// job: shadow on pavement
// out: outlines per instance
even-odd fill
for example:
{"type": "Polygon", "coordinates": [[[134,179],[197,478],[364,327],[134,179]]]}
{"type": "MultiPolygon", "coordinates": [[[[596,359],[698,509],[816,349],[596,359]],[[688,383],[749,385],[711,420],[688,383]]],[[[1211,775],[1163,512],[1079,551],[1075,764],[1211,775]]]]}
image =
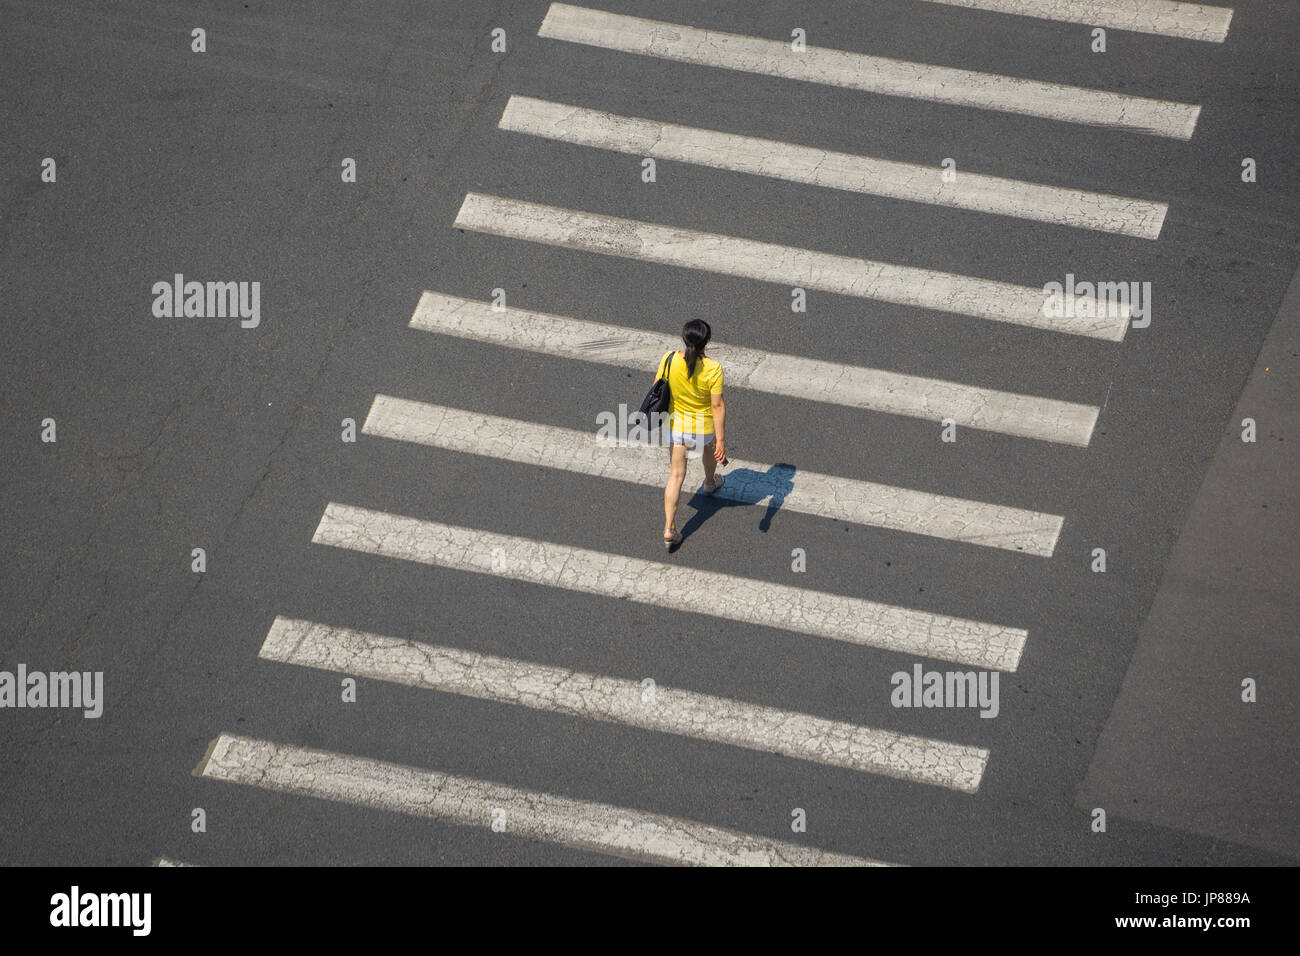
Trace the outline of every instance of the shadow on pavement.
{"type": "Polygon", "coordinates": [[[686,504],[696,512],[681,529],[683,543],[714,514],[726,507],[755,505],[767,499],[768,505],[759,523],[759,530],[765,533],[770,529],[772,519],[793,487],[793,477],[797,469],[791,464],[776,463],[765,472],[747,468],[740,468],[724,474],[725,482],[722,488],[711,495],[697,490],[686,504]]]}

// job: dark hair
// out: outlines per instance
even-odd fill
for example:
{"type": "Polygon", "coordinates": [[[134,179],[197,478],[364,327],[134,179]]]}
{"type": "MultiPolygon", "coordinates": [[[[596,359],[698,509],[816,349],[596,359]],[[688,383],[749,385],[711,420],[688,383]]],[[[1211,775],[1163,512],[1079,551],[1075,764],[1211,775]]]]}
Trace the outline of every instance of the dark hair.
{"type": "Polygon", "coordinates": [[[685,345],[685,358],[687,365],[687,378],[691,377],[694,373],[696,363],[711,339],[711,328],[708,323],[700,319],[692,319],[685,324],[682,331],[682,338],[685,345]]]}

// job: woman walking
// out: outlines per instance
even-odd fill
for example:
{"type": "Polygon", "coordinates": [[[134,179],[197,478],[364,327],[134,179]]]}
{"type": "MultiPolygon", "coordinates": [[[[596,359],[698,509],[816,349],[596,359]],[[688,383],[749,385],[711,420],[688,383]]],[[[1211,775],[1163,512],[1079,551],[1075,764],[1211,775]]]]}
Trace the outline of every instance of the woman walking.
{"type": "Polygon", "coordinates": [[[670,469],[664,495],[665,526],[662,538],[668,550],[683,540],[676,526],[675,516],[686,469],[687,450],[701,449],[705,475],[704,491],[710,495],[723,485],[723,478],[716,475],[716,465],[726,460],[724,436],[725,408],[723,400],[723,373],[720,364],[703,354],[712,336],[709,323],[696,319],[686,323],[681,334],[685,349],[665,353],[659,364],[657,378],[663,378],[665,369],[671,396],[671,418],[670,469]]]}

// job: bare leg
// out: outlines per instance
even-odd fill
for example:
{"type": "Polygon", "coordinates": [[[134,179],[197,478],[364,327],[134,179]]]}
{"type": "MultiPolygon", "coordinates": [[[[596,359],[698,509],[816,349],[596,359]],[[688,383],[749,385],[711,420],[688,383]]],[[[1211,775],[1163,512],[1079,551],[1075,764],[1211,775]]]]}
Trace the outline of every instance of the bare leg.
{"type": "Polygon", "coordinates": [[[675,516],[682,486],[686,472],[686,448],[682,445],[671,445],[670,450],[670,468],[664,494],[665,532],[671,533],[676,531],[675,516]]]}
{"type": "Polygon", "coordinates": [[[715,444],[711,443],[703,448],[702,461],[704,469],[706,484],[711,488],[714,482],[717,463],[713,456],[715,444]]]}

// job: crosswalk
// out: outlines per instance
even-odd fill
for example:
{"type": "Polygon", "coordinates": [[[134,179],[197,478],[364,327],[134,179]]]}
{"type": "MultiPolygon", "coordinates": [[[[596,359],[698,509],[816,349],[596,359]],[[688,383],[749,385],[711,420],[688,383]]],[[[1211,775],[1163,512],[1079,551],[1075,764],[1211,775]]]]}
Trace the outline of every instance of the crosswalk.
{"type": "Polygon", "coordinates": [[[795,758],[970,792],[977,790],[987,756],[985,749],[952,744],[661,686],[648,693],[640,681],[591,674],[280,617],[273,624],[260,653],[261,658],[445,692],[734,745],[760,751],[773,751],[795,758]]]}
{"type": "Polygon", "coordinates": [[[467,826],[500,827],[515,835],[649,863],[709,866],[881,866],[878,861],[753,836],[696,822],[532,791],[481,780],[331,752],[298,747],[224,733],[215,740],[203,762],[200,776],[287,794],[312,797],[467,826]]]}
{"type": "MultiPolygon", "coordinates": [[[[851,479],[732,459],[726,483],[715,495],[720,500],[755,504],[779,495],[782,509],[836,520],[1050,557],[1063,524],[1063,517],[851,479]]],[[[660,486],[665,478],[661,448],[654,445],[611,446],[583,432],[379,395],[375,398],[362,430],[370,435],[647,486],[660,486]]]]}
{"type": "Polygon", "coordinates": [[[1056,311],[1051,293],[1002,281],[867,260],[712,233],[666,226],[471,192],[465,198],[454,222],[455,226],[490,234],[677,267],[701,269],[726,275],[1003,322],[1049,331],[1121,341],[1131,318],[1131,307],[1125,302],[1099,303],[1094,296],[1073,295],[1056,311]]]}
{"type": "Polygon", "coordinates": [[[515,95],[509,99],[498,125],[505,130],[639,156],[688,163],[836,189],[1152,239],[1159,237],[1168,204],[1022,182],[966,171],[949,181],[935,177],[933,167],[867,157],[615,114],[515,95]]]}
{"type": "MultiPolygon", "coordinates": [[[[1087,447],[1100,412],[1096,406],[1007,392],[943,380],[774,353],[714,341],[709,353],[725,366],[727,386],[930,421],[952,420],[956,425],[1013,436],[1087,447]]],[[[423,331],[586,362],[614,365],[644,372],[646,357],[664,344],[662,334],[528,310],[427,291],[421,297],[408,325],[423,331]]]]}
{"type": "Polygon", "coordinates": [[[1140,32],[1169,37],[1221,43],[1226,40],[1233,13],[1232,9],[1173,0],[1029,0],[925,0],[929,2],[1098,27],[1140,32]]]}
{"type": "MultiPolygon", "coordinates": [[[[741,555],[726,572],[701,570],[625,551],[607,552],[546,540],[424,518],[414,501],[406,513],[363,507],[345,500],[325,501],[311,544],[431,575],[478,575],[522,588],[651,606],[684,619],[729,621],[815,643],[830,640],[863,655],[890,653],[975,671],[1015,673],[1032,641],[1023,621],[974,619],[911,606],[905,594],[887,603],[749,577],[741,555]]],[[[540,660],[477,653],[416,634],[391,634],[279,614],[262,641],[261,660],[622,727],[825,766],[973,799],[995,754],[985,746],[846,721],[683,687],[647,687],[636,675],[576,670],[540,660]]],[[[1119,349],[1134,315],[1128,304],[1080,294],[1053,310],[1047,291],[998,279],[996,262],[977,276],[941,271],[924,262],[876,261],[785,244],[779,235],[743,236],[535,202],[528,198],[467,190],[450,227],[511,241],[569,250],[575,256],[614,256],[657,269],[694,270],[902,306],[917,325],[949,324],[957,336],[975,320],[1014,325],[1066,349],[1090,338],[1098,348],[1119,349]]],[[[221,732],[200,762],[200,778],[482,830],[649,863],[705,865],[890,865],[802,840],[775,840],[722,826],[351,754],[221,732]]],[[[1148,242],[1158,241],[1169,209],[1166,202],[964,172],[951,182],[935,168],[535,98],[510,94],[493,134],[517,143],[544,141],[704,166],[738,177],[780,179],[811,188],[845,191],[1148,242]]],[[[536,30],[538,39],[736,74],[750,74],[1049,121],[1187,141],[1195,134],[1198,105],[869,55],[811,44],[795,53],[788,42],[552,2],[536,30]]],[[[941,423],[1087,452],[1100,414],[1099,406],[720,342],[709,346],[733,388],[880,415],[941,423]]],[[[797,515],[925,538],[961,552],[972,568],[1000,549],[1049,562],[1070,515],[928,492],[854,475],[826,475],[785,463],[736,460],[718,497],[731,505],[779,507],[797,515]]],[[[545,470],[596,495],[664,483],[664,456],[653,442],[611,441],[586,431],[422,401],[376,389],[361,430],[366,439],[427,454],[463,455],[545,470]]],[[[573,287],[571,316],[424,290],[409,320],[409,335],[454,337],[480,348],[540,353],[563,362],[623,367],[644,376],[673,341],[658,332],[583,319],[583,288],[573,287]]],[[[1225,43],[1232,10],[1164,0],[1015,0],[918,0],[961,16],[999,16],[1096,25],[1188,41],[1225,43]]]]}
{"type": "Polygon", "coordinates": [[[1015,670],[1026,638],[1023,630],[712,572],[681,568],[673,565],[429,521],[332,502],[327,506],[312,540],[316,543],[474,573],[499,574],[516,580],[695,613],[979,667],[1015,670]]]}
{"type": "Polygon", "coordinates": [[[684,63],[842,87],[865,92],[1142,133],[1186,140],[1192,137],[1201,108],[1194,105],[866,55],[808,45],[805,51],[793,55],[788,41],[759,38],[552,3],[538,35],[626,53],[678,61],[684,63]]]}

